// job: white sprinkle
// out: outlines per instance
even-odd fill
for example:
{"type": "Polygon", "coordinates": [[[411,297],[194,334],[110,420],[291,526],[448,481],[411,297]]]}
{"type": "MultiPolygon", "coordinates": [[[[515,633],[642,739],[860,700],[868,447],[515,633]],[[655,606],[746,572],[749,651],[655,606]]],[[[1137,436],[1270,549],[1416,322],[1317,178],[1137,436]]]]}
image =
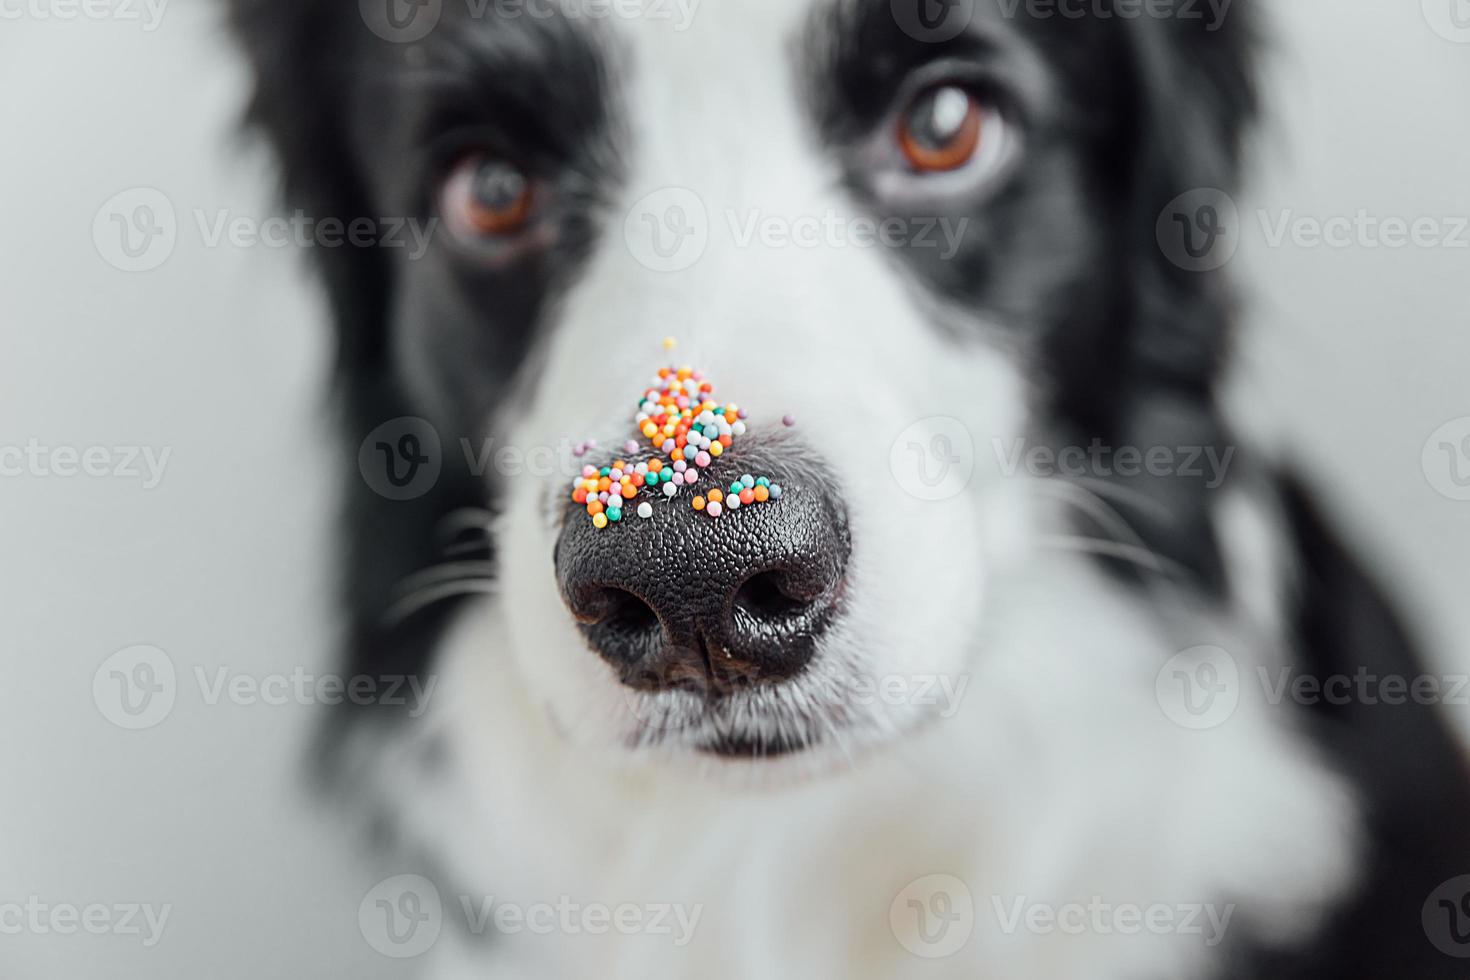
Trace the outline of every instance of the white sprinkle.
{"type": "Polygon", "coordinates": [[[651,518],[653,514],[653,508],[650,502],[645,501],[639,504],[636,512],[639,517],[645,519],[651,518]]]}

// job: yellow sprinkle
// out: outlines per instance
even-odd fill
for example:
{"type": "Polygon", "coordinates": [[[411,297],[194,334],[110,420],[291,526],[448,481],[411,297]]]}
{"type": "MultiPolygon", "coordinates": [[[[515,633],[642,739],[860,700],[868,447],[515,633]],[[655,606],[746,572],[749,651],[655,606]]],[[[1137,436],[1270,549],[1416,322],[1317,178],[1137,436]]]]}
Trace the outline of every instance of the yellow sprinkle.
{"type": "Polygon", "coordinates": [[[663,338],[663,346],[665,350],[673,350],[677,345],[676,339],[673,336],[663,338]]]}

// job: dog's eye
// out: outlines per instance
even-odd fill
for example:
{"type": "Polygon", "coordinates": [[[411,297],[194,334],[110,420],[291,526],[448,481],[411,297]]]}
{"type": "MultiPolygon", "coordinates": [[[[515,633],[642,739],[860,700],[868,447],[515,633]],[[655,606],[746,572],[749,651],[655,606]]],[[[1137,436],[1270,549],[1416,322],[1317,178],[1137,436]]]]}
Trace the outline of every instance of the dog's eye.
{"type": "Polygon", "coordinates": [[[456,234],[469,240],[510,236],[524,229],[531,215],[534,194],[531,180],[520,169],[502,160],[479,154],[464,158],[453,170],[443,185],[440,204],[441,215],[456,234]]]}
{"type": "Polygon", "coordinates": [[[932,173],[956,170],[969,162],[980,148],[986,127],[985,110],[974,94],[957,85],[938,85],[923,92],[909,104],[899,119],[898,140],[907,164],[917,173],[932,173]]]}

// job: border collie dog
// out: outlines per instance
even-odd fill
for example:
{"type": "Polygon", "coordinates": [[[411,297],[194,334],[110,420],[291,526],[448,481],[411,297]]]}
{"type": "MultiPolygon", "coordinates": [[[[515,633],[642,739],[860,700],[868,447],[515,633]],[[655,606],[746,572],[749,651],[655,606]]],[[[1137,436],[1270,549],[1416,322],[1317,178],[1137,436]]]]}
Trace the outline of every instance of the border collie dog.
{"type": "Polygon", "coordinates": [[[1169,214],[1174,201],[1231,192],[1254,107],[1252,10],[1179,0],[1042,4],[1003,0],[525,0],[233,0],[232,22],[256,77],[250,119],[278,151],[289,208],[348,221],[419,221],[434,231],[417,254],[366,238],[315,253],[336,322],[346,510],[340,567],[346,604],[345,674],[435,685],[419,711],[363,705],[335,713],[320,755],[348,805],[390,830],[394,868],[432,881],[443,927],[417,963],[437,976],[902,977],[1125,980],[1466,977],[1470,961],[1470,780],[1406,629],[1290,467],[1240,448],[1221,396],[1234,304],[1221,267],[1198,245],[1223,231],[1209,207],[1169,214]],[[763,473],[784,486],[781,499],[714,517],[691,507],[694,488],[598,530],[570,493],[583,464],[610,465],[656,370],[670,362],[664,339],[747,412],[746,429],[706,472],[705,486],[763,473]]]}

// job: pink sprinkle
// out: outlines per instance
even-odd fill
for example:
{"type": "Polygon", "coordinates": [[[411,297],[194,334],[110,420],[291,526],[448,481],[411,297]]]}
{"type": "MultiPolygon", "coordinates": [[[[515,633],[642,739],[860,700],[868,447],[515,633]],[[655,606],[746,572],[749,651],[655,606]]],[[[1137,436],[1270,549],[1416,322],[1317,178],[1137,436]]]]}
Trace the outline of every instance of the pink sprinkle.
{"type": "Polygon", "coordinates": [[[722,505],[717,501],[709,501],[706,506],[706,511],[710,517],[719,517],[723,511],[722,505]]]}
{"type": "Polygon", "coordinates": [[[790,414],[785,414],[782,419],[783,424],[787,427],[791,427],[795,425],[796,421],[794,416],[790,414]]]}
{"type": "Polygon", "coordinates": [[[584,478],[588,478],[597,477],[598,469],[589,464],[583,467],[581,472],[584,478]]]}
{"type": "Polygon", "coordinates": [[[737,411],[737,417],[742,420],[746,418],[747,414],[746,410],[742,408],[737,411]]]}
{"type": "Polygon", "coordinates": [[[676,400],[676,403],[680,409],[688,408],[690,403],[688,396],[684,395],[679,395],[676,400]]]}
{"type": "Polygon", "coordinates": [[[625,442],[624,447],[625,452],[630,454],[638,452],[638,443],[634,440],[630,439],[625,442]]]}
{"type": "Polygon", "coordinates": [[[683,473],[687,468],[687,462],[681,459],[682,460],[675,461],[673,465],[674,472],[683,473]]]}
{"type": "Polygon", "coordinates": [[[590,439],[586,441],[585,446],[589,449],[595,448],[598,444],[595,439],[590,439]]]}
{"type": "Polygon", "coordinates": [[[698,381],[702,381],[704,378],[702,371],[697,370],[692,372],[691,376],[692,380],[698,381]]]}
{"type": "Polygon", "coordinates": [[[696,456],[695,461],[696,465],[701,468],[709,467],[711,461],[711,457],[707,451],[700,451],[696,456]]]}
{"type": "Polygon", "coordinates": [[[661,447],[661,450],[666,453],[671,453],[676,447],[676,441],[670,438],[665,440],[661,447]]]}
{"type": "Polygon", "coordinates": [[[698,474],[696,470],[686,470],[683,474],[683,482],[687,485],[691,486],[698,482],[698,474]]]}
{"type": "Polygon", "coordinates": [[[616,482],[621,481],[623,475],[623,469],[615,467],[610,470],[609,475],[610,479],[616,482]]]}
{"type": "Polygon", "coordinates": [[[580,457],[585,455],[587,451],[587,447],[585,443],[579,443],[573,448],[572,452],[575,457],[580,457]]]}

